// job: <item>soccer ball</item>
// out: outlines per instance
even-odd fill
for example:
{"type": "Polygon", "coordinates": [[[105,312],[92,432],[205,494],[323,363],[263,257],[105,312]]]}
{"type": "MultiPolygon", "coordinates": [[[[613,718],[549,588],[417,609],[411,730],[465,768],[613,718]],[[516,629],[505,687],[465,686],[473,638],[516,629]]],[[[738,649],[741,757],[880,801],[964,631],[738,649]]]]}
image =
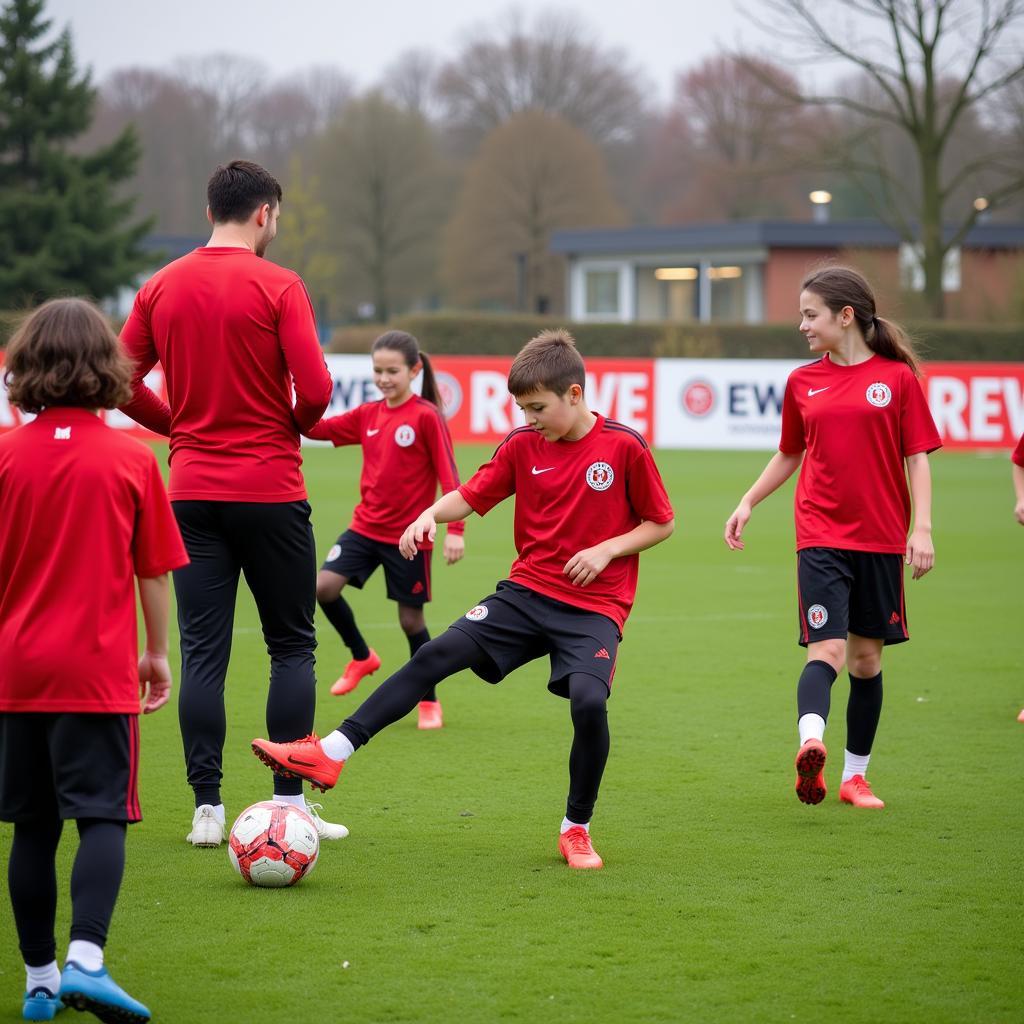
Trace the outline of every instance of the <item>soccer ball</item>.
{"type": "Polygon", "coordinates": [[[228,847],[231,863],[247,882],[258,887],[284,887],[296,884],[315,867],[319,850],[319,836],[310,816],[293,805],[281,802],[265,801],[251,805],[243,811],[231,828],[228,847]]]}

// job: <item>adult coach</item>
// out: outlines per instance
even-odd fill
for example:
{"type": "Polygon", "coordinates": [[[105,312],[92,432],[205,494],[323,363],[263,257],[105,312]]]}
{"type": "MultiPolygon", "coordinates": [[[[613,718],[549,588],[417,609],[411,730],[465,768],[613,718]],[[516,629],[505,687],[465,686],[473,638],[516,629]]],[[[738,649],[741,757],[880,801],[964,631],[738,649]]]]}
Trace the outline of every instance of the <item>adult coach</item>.
{"type": "MultiPolygon", "coordinates": [[[[132,400],[121,410],[144,426],[171,439],[169,495],[192,564],[174,574],[182,655],[179,713],[189,783],[194,790],[196,810],[188,840],[195,846],[216,847],[224,840],[225,811],[220,794],[225,726],[224,691],[239,574],[243,572],[257,606],[271,663],[266,718],[269,734],[283,741],[303,737],[312,730],[315,702],[314,652],[315,548],[301,466],[299,433],[319,421],[330,400],[332,385],[319,345],[311,303],[299,276],[262,258],[275,235],[283,190],[266,169],[245,160],[218,167],[209,180],[207,215],[213,228],[209,243],[163,268],[142,287],[120,337],[135,364],[132,400]],[[167,383],[168,405],[145,386],[142,379],[159,361],[167,383]]],[[[273,798],[306,807],[299,780],[276,777],[273,798]]],[[[339,838],[348,832],[315,817],[322,837],[339,838]]]]}

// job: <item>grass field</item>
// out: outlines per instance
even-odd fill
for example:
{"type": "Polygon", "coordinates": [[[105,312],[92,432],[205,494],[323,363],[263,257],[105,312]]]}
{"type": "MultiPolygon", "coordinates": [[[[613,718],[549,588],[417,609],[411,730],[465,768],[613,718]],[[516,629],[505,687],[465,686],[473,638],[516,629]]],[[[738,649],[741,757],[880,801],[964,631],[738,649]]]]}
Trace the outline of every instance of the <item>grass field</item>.
{"type": "MultiPolygon", "coordinates": [[[[870,775],[887,808],[879,813],[852,810],[836,800],[844,734],[845,674],[834,690],[828,799],[813,809],[792,795],[796,681],[802,662],[797,637],[790,487],[754,512],[744,554],[728,552],[720,537],[725,520],[766,454],[661,452],[658,459],[679,516],[675,537],[642,557],[641,588],[620,655],[610,712],[612,751],[592,832],[606,869],[571,873],[556,855],[556,837],[564,806],[570,725],[567,704],[546,693],[544,663],[536,663],[494,688],[464,674],[444,684],[445,730],[420,734],[411,718],[385,731],[351,761],[323,813],[350,826],[351,838],[324,846],[316,871],[293,891],[251,890],[232,871],[225,851],[195,851],[184,842],[192,812],[173,707],[143,721],[142,824],[129,831],[128,870],[107,950],[116,978],[166,1022],[318,1021],[371,1022],[717,1022],[721,1021],[1004,1022],[1024,1020],[1021,797],[1024,768],[1022,613],[1024,530],[1013,522],[1008,460],[940,453],[934,460],[937,569],[907,589],[913,642],[886,653],[886,703],[870,775]]],[[[270,775],[248,751],[249,739],[262,733],[267,659],[247,590],[239,602],[228,690],[229,726],[224,794],[230,820],[251,802],[270,797],[270,775]]],[[[492,589],[511,563],[511,502],[467,528],[467,558],[449,570],[436,559],[429,622],[435,633],[492,589]]],[[[346,523],[356,491],[358,451],[309,451],[305,465],[321,558],[346,523]]],[[[367,635],[391,671],[406,659],[406,646],[380,578],[351,599],[367,635]]],[[[326,691],[348,657],[320,616],[318,731],[331,730],[365,694],[332,699],[326,691]]],[[[18,1020],[24,977],[6,896],[0,908],[0,1020],[18,1020]]],[[[75,844],[71,828],[60,852],[64,893],[75,844]]],[[[485,448],[458,451],[464,474],[487,455],[485,448]]],[[[58,920],[59,950],[67,939],[67,897],[58,920]]],[[[0,855],[5,864],[12,828],[2,825],[0,855]]]]}

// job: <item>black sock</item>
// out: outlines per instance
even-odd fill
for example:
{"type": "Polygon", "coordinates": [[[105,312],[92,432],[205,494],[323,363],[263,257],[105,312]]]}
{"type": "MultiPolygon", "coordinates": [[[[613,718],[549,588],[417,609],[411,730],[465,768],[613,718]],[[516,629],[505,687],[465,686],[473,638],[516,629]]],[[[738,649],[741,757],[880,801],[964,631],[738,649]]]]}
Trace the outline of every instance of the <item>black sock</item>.
{"type": "Polygon", "coordinates": [[[491,660],[467,634],[458,629],[451,628],[420,648],[410,661],[381,684],[339,728],[357,749],[383,728],[404,717],[441,681],[458,671],[469,668],[493,667],[491,660]]]}
{"type": "Polygon", "coordinates": [[[806,664],[799,679],[797,693],[798,719],[807,714],[817,714],[827,722],[830,707],[831,688],[837,676],[835,669],[825,661],[815,660],[806,664]]]}
{"type": "Polygon", "coordinates": [[[71,876],[72,921],[69,938],[93,942],[102,947],[106,944],[107,933],[116,902],[124,870],[127,822],[99,819],[79,819],[77,823],[80,841],[71,876]]]}
{"type": "Polygon", "coordinates": [[[876,676],[867,679],[850,676],[850,694],[847,707],[847,742],[846,749],[852,754],[859,756],[868,756],[871,752],[879,721],[883,698],[882,674],[880,671],[876,676]]]}
{"type": "Polygon", "coordinates": [[[369,650],[355,622],[354,615],[350,607],[343,597],[339,595],[335,600],[327,602],[322,600],[318,601],[320,607],[356,660],[365,660],[369,655],[369,650]]]}
{"type": "MultiPolygon", "coordinates": [[[[430,635],[428,630],[425,628],[418,633],[407,636],[410,652],[410,658],[414,657],[417,651],[430,640],[430,635]]],[[[436,687],[431,687],[431,689],[420,699],[424,701],[437,701],[436,687]]]]}
{"type": "Polygon", "coordinates": [[[57,900],[55,858],[63,823],[56,816],[47,822],[35,820],[15,823],[8,866],[9,892],[22,956],[26,964],[35,967],[45,966],[56,959],[54,928],[57,900]]]}
{"type": "Polygon", "coordinates": [[[570,707],[574,731],[569,760],[569,791],[565,816],[574,823],[585,824],[591,820],[610,747],[606,705],[608,694],[605,684],[597,677],[584,674],[573,674],[569,679],[570,707]]]}

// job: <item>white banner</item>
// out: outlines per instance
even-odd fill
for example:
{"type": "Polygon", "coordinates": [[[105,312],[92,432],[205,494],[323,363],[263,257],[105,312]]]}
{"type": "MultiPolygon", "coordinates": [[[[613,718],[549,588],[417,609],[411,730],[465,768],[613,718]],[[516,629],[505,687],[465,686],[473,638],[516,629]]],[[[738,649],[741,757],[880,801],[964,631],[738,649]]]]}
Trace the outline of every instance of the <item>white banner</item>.
{"type": "Polygon", "coordinates": [[[657,448],[771,450],[777,448],[781,427],[781,411],[786,381],[790,372],[808,360],[764,360],[659,359],[655,361],[656,419],[654,442],[657,448]]]}

